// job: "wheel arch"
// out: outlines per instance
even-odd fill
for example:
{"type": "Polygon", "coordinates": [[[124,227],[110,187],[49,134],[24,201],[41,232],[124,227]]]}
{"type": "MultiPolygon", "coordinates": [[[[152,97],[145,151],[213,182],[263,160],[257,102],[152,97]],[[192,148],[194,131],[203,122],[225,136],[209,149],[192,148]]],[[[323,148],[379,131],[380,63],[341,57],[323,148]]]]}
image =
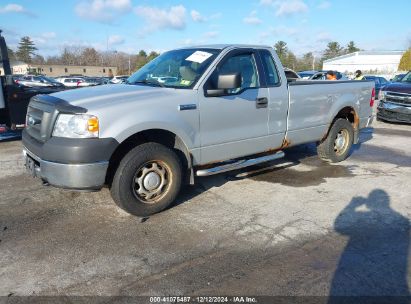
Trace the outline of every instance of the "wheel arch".
{"type": "Polygon", "coordinates": [[[185,182],[192,184],[193,182],[194,176],[192,168],[192,156],[187,146],[181,137],[171,131],[164,129],[146,129],[131,135],[121,142],[112,154],[109,161],[109,166],[106,175],[106,184],[110,186],[116,171],[120,162],[127,153],[138,145],[149,142],[155,142],[163,145],[175,151],[183,166],[183,173],[186,179],[185,182]]]}
{"type": "Polygon", "coordinates": [[[349,121],[353,127],[354,133],[354,144],[358,143],[359,133],[359,116],[356,110],[351,106],[346,106],[342,108],[335,114],[334,114],[333,118],[328,128],[326,133],[321,140],[321,142],[325,140],[326,139],[332,127],[336,120],[340,118],[345,119],[349,121]]]}

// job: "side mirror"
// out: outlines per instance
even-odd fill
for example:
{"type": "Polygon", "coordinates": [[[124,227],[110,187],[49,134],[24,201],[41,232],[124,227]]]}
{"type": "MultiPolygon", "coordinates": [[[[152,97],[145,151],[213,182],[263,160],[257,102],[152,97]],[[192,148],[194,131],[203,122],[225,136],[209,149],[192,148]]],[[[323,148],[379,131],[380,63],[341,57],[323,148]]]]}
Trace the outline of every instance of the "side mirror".
{"type": "Polygon", "coordinates": [[[241,75],[240,73],[237,73],[233,74],[228,74],[218,75],[218,79],[217,86],[218,89],[235,89],[241,87],[241,75]]]}
{"type": "Polygon", "coordinates": [[[217,84],[217,88],[215,89],[208,89],[206,90],[207,96],[215,97],[216,96],[221,96],[225,94],[226,94],[226,90],[231,89],[235,89],[241,87],[241,74],[239,73],[236,73],[232,74],[222,74],[218,75],[217,84]]]}

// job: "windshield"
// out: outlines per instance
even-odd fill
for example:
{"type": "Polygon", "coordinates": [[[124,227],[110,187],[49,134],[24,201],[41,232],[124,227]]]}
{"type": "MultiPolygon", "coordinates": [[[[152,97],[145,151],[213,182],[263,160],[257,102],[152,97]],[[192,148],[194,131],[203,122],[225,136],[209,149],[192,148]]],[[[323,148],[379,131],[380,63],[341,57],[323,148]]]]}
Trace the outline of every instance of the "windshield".
{"type": "Polygon", "coordinates": [[[399,81],[403,78],[404,74],[401,74],[394,76],[394,78],[390,81],[395,82],[399,81]]]}
{"type": "Polygon", "coordinates": [[[221,50],[215,49],[187,49],[175,50],[164,53],[144,66],[128,78],[126,84],[138,84],[177,88],[192,88],[197,81],[215,58],[219,54],[221,50]]]}
{"type": "Polygon", "coordinates": [[[410,82],[411,84],[411,72],[407,73],[401,80],[401,82],[410,82]]]}

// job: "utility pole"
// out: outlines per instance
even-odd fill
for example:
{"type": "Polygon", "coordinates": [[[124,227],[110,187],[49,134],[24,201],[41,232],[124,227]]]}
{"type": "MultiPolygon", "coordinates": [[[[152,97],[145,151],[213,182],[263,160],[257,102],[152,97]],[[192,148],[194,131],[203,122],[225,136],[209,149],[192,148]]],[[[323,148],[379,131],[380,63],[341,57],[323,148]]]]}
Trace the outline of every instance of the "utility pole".
{"type": "Polygon", "coordinates": [[[129,53],[128,60],[128,75],[132,74],[131,73],[131,67],[130,56],[131,56],[129,53]]]}

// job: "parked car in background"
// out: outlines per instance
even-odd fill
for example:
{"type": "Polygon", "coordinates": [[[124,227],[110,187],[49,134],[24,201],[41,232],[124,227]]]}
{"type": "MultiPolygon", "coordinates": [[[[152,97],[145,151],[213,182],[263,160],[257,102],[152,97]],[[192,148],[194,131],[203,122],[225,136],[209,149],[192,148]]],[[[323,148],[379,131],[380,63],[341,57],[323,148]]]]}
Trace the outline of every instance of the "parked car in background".
{"type": "MultiPolygon", "coordinates": [[[[327,79],[326,75],[328,71],[300,71],[302,72],[298,72],[298,74],[302,79],[307,80],[327,80],[327,79]]],[[[333,72],[337,75],[337,80],[349,80],[349,78],[344,74],[340,72],[336,71],[333,72]]]]}
{"type": "Polygon", "coordinates": [[[305,79],[307,80],[311,78],[314,74],[318,73],[318,71],[313,70],[311,71],[302,71],[298,72],[298,76],[299,75],[301,79],[305,79]]]}
{"type": "Polygon", "coordinates": [[[293,70],[288,68],[284,68],[285,75],[287,80],[287,82],[297,81],[298,80],[302,78],[298,75],[298,73],[293,70]]]}
{"type": "Polygon", "coordinates": [[[63,85],[54,79],[45,76],[39,75],[25,75],[16,79],[15,82],[22,85],[30,87],[62,87],[63,85]]]}
{"type": "Polygon", "coordinates": [[[58,78],[55,80],[61,83],[65,86],[68,87],[85,87],[97,85],[93,82],[88,82],[85,78],[81,77],[60,77],[62,78],[58,78]]]}
{"type": "Polygon", "coordinates": [[[389,83],[381,89],[379,96],[380,101],[378,106],[377,119],[386,121],[395,122],[400,122],[411,123],[411,70],[399,81],[389,83]]]}
{"type": "Polygon", "coordinates": [[[375,82],[375,86],[376,96],[379,96],[379,93],[382,88],[389,83],[384,77],[378,76],[367,75],[363,78],[367,80],[372,80],[375,82]]]}
{"type": "Polygon", "coordinates": [[[403,73],[401,74],[399,74],[395,75],[391,80],[390,78],[390,82],[396,82],[401,81],[401,79],[407,74],[403,73]]]}
{"type": "Polygon", "coordinates": [[[13,82],[17,84],[19,79],[25,75],[17,74],[13,74],[12,77],[13,82]]]}
{"type": "Polygon", "coordinates": [[[84,76],[83,81],[89,84],[90,86],[101,85],[102,83],[101,79],[96,77],[85,77],[84,76]]]}
{"type": "Polygon", "coordinates": [[[114,84],[123,83],[130,77],[127,75],[121,75],[119,76],[114,76],[111,80],[110,78],[110,83],[114,84]]]}
{"type": "Polygon", "coordinates": [[[92,83],[94,83],[95,85],[99,85],[108,84],[109,83],[109,79],[108,78],[100,77],[88,77],[86,78],[87,82],[92,83]]]}

